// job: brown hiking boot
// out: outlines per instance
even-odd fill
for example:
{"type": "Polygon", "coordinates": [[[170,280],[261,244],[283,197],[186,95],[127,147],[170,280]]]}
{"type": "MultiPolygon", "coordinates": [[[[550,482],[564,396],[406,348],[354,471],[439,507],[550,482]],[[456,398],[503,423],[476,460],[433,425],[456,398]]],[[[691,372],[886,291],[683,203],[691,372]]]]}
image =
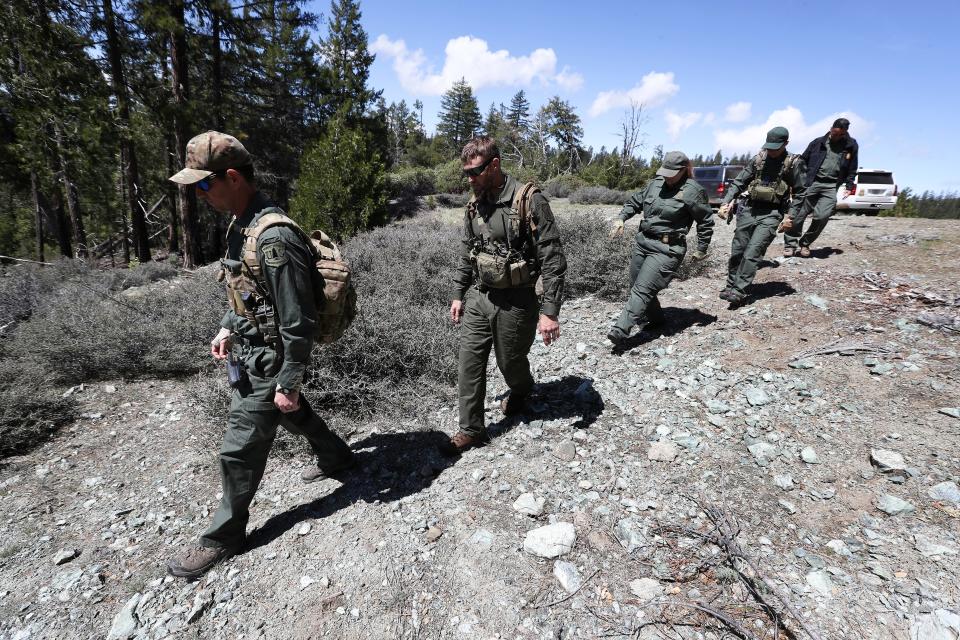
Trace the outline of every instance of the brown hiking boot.
{"type": "Polygon", "coordinates": [[[438,446],[442,454],[448,456],[458,456],[469,449],[482,446],[489,443],[489,438],[486,432],[476,436],[460,431],[447,441],[438,446]]]}
{"type": "Polygon", "coordinates": [[[211,547],[197,546],[188,549],[179,556],[168,561],[167,569],[170,574],[177,577],[194,578],[199,577],[208,571],[221,561],[230,557],[236,553],[236,549],[224,547],[211,547]]]}
{"type": "Polygon", "coordinates": [[[799,251],[799,255],[804,258],[808,258],[812,255],[811,254],[810,248],[806,246],[802,246],[799,251]]]}
{"type": "Polygon", "coordinates": [[[528,397],[517,397],[511,392],[507,397],[503,398],[500,403],[501,412],[506,416],[512,416],[522,414],[529,411],[528,397]]]}
{"type": "Polygon", "coordinates": [[[304,470],[301,474],[301,480],[306,483],[311,483],[320,481],[336,476],[341,473],[352,468],[356,465],[356,458],[351,453],[350,457],[341,463],[329,468],[323,469],[315,465],[311,465],[304,470]]]}

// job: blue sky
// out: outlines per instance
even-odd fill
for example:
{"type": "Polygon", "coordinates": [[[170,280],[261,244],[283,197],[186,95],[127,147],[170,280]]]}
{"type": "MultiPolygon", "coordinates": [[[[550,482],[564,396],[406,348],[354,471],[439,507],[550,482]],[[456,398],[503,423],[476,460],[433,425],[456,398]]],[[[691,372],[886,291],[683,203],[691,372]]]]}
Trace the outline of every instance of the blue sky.
{"type": "MultiPolygon", "coordinates": [[[[484,114],[491,103],[507,103],[518,89],[525,89],[533,111],[555,94],[574,105],[583,120],[585,145],[613,147],[619,144],[619,124],[632,101],[642,103],[647,117],[642,155],[648,156],[657,144],[693,155],[722,149],[725,155],[757,150],[769,126],[784,125],[792,131],[790,149],[798,154],[840,114],[851,119],[851,133],[860,143],[860,166],[894,170],[899,184],[919,190],[960,191],[960,174],[945,152],[960,146],[957,121],[960,92],[960,2],[827,2],[819,0],[769,2],[574,2],[393,2],[370,0],[361,3],[362,21],[377,57],[371,72],[371,85],[384,90],[386,102],[422,100],[427,131],[435,127],[442,92],[463,75],[471,83],[484,114]]],[[[311,10],[327,13],[327,2],[313,2],[311,10]]]]}

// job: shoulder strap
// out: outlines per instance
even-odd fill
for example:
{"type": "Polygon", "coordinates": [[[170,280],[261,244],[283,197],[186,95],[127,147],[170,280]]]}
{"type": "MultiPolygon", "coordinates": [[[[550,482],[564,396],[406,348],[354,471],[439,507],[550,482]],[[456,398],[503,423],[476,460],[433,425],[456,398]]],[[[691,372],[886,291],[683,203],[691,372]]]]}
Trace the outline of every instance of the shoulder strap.
{"type": "Polygon", "coordinates": [[[759,179],[762,173],[763,166],[766,159],[766,154],[762,151],[755,156],[754,161],[754,166],[757,180],[759,179]]]}
{"type": "Polygon", "coordinates": [[[532,234],[536,231],[536,223],[530,213],[532,206],[532,200],[535,194],[541,191],[539,187],[533,182],[527,182],[519,189],[515,193],[511,208],[518,215],[519,219],[518,229],[523,229],[526,225],[530,230],[532,234]]]}
{"type": "Polygon", "coordinates": [[[293,229],[304,241],[310,252],[316,256],[316,250],[310,238],[297,223],[286,215],[278,207],[268,207],[260,212],[254,220],[254,224],[241,230],[245,238],[241,256],[243,262],[255,279],[259,280],[261,275],[259,262],[257,254],[257,243],[260,236],[268,229],[275,226],[286,226],[293,229]]]}

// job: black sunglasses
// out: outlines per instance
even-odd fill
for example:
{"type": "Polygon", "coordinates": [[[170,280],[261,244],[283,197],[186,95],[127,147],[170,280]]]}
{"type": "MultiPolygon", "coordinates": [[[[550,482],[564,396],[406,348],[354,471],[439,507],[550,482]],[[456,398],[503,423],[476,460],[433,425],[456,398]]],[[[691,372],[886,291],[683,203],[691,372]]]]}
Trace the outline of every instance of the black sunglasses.
{"type": "Polygon", "coordinates": [[[481,164],[475,167],[471,168],[464,168],[462,173],[464,177],[477,177],[482,174],[485,169],[492,161],[496,157],[491,157],[481,164]]]}
{"type": "Polygon", "coordinates": [[[223,178],[225,175],[218,172],[201,180],[196,183],[197,188],[205,192],[209,191],[211,187],[211,183],[214,178],[223,178]]]}

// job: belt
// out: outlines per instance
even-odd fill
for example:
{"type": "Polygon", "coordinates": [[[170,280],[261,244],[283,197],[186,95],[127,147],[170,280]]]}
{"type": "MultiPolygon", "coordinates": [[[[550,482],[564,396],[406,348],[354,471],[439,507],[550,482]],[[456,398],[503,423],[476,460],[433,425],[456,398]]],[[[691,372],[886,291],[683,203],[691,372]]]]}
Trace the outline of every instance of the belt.
{"type": "Polygon", "coordinates": [[[816,177],[814,182],[823,183],[838,183],[838,179],[834,178],[826,178],[816,177]]]}
{"type": "Polygon", "coordinates": [[[657,233],[649,231],[642,232],[645,237],[662,242],[669,245],[686,244],[686,236],[676,232],[672,233],[657,233]]]}

